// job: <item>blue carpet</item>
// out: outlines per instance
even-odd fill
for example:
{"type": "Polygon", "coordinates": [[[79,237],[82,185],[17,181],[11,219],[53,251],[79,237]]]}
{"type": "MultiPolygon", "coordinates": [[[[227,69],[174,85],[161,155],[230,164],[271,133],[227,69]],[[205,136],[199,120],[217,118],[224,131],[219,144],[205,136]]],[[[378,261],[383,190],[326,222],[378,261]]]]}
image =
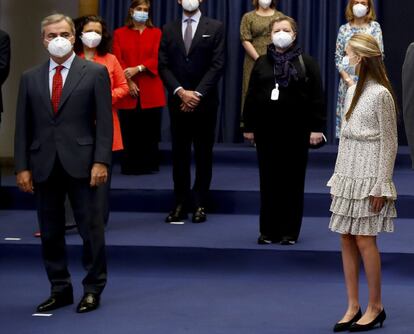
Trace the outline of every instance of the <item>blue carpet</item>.
{"type": "MultiPolygon", "coordinates": [[[[328,230],[329,217],[304,217],[303,222],[300,240],[293,248],[282,246],[276,244],[263,246],[255,244],[258,234],[258,216],[250,215],[209,215],[209,220],[204,224],[197,225],[187,221],[184,225],[171,225],[163,223],[164,213],[135,213],[113,212],[110,217],[109,226],[106,233],[106,237],[108,246],[186,248],[239,249],[251,250],[312,251],[323,251],[336,252],[340,251],[338,235],[328,230]]],[[[0,211],[0,245],[38,245],[40,240],[33,237],[33,232],[37,230],[36,214],[31,211],[0,211]],[[21,241],[5,241],[4,238],[17,238],[21,238],[21,241]]],[[[378,239],[381,250],[386,253],[414,253],[412,238],[414,234],[414,225],[412,219],[396,219],[395,224],[395,233],[382,233],[378,239]]],[[[81,241],[75,230],[67,232],[67,241],[68,245],[80,245],[81,241]]]]}
{"type": "MultiPolygon", "coordinates": [[[[222,252],[211,250],[207,254],[196,252],[191,256],[172,250],[172,256],[163,256],[157,252],[131,252],[128,248],[118,247],[116,252],[111,250],[109,283],[103,295],[101,308],[95,312],[83,315],[76,314],[73,306],[54,311],[50,318],[32,317],[34,307],[48,295],[48,285],[37,252],[29,246],[6,258],[2,257],[0,283],[3,288],[2,303],[8,307],[0,307],[0,317],[2,332],[19,334],[70,333],[135,333],[156,334],[160,333],[233,334],[269,333],[288,334],[331,333],[331,327],[345,309],[345,298],[339,255],[322,252],[285,252],[267,253],[252,251],[245,252],[232,251],[225,257],[222,252]]],[[[412,333],[411,315],[414,304],[411,296],[414,292],[412,281],[413,269],[404,275],[389,275],[387,262],[384,267],[384,285],[383,292],[388,318],[381,333],[412,333]]],[[[76,300],[81,296],[80,282],[84,273],[79,266],[78,249],[71,249],[71,268],[76,300]]],[[[365,305],[367,298],[365,280],[361,279],[361,300],[365,305]]],[[[407,260],[404,256],[400,256],[401,261],[407,260]]]]}
{"type": "MultiPolygon", "coordinates": [[[[3,177],[4,187],[0,189],[0,240],[0,282],[1,292],[0,323],[1,333],[32,334],[58,333],[149,334],[262,334],[318,334],[331,333],[333,324],[342,316],[346,306],[346,299],[341,264],[338,235],[328,230],[330,198],[325,185],[332,172],[337,148],[330,145],[311,153],[306,183],[305,214],[301,236],[298,244],[289,247],[277,245],[257,246],[259,197],[258,186],[258,174],[254,149],[246,145],[218,145],[215,150],[215,166],[213,184],[211,213],[207,223],[195,225],[187,221],[184,225],[167,225],[163,221],[172,201],[172,188],[169,146],[164,145],[161,170],[158,174],[142,176],[123,176],[119,174],[119,165],[115,166],[111,201],[112,211],[106,235],[109,273],[108,285],[103,295],[102,306],[98,311],[83,315],[75,314],[75,305],[55,311],[49,318],[31,317],[36,305],[47,297],[49,288],[41,260],[39,240],[32,236],[37,226],[32,197],[17,191],[13,174],[3,177]],[[4,238],[21,238],[17,241],[8,241],[4,238]]],[[[383,274],[383,298],[388,316],[382,334],[412,334],[411,316],[413,308],[414,248],[411,243],[414,232],[412,203],[414,199],[414,180],[407,148],[402,147],[398,153],[395,180],[400,197],[397,202],[399,218],[395,223],[395,233],[379,235],[379,246],[382,252],[383,274]]],[[[81,281],[84,273],[80,265],[81,241],[75,230],[67,233],[70,266],[77,302],[81,296],[81,281]]],[[[366,305],[367,298],[365,277],[361,277],[361,302],[366,305]]]]}

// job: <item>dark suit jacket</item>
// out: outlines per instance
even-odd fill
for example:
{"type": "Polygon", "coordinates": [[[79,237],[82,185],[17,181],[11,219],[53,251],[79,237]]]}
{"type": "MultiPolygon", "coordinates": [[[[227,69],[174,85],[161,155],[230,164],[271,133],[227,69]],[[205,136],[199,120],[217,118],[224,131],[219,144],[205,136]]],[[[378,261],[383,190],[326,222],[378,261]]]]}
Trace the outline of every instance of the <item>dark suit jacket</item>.
{"type": "MultiPolygon", "coordinates": [[[[8,76],[10,68],[10,40],[9,35],[5,32],[1,30],[0,31],[0,113],[3,112],[3,106],[1,88],[8,76]]],[[[1,113],[0,115],[0,121],[1,119],[1,113]]]]}
{"type": "Polygon", "coordinates": [[[76,56],[72,64],[65,82],[57,114],[53,112],[49,89],[49,61],[40,66],[25,72],[21,78],[17,104],[15,142],[15,158],[16,172],[32,170],[34,182],[41,182],[47,179],[54,165],[56,155],[58,155],[65,170],[74,178],[89,178],[92,164],[96,162],[111,165],[111,156],[113,129],[112,120],[110,79],[107,70],[104,66],[84,60],[76,56]]]}
{"type": "Polygon", "coordinates": [[[218,104],[218,94],[217,85],[224,68],[225,58],[225,45],[224,28],[222,23],[213,19],[201,16],[188,56],[186,53],[182,32],[182,20],[180,19],[166,24],[163,28],[163,34],[159,52],[159,72],[162,79],[170,94],[171,98],[175,89],[181,86],[185,89],[197,91],[203,95],[202,101],[218,104]]]}
{"type": "Polygon", "coordinates": [[[414,43],[411,43],[408,48],[406,54],[405,60],[403,65],[402,74],[403,103],[403,113],[407,139],[409,144],[413,169],[414,167],[414,43]]]}

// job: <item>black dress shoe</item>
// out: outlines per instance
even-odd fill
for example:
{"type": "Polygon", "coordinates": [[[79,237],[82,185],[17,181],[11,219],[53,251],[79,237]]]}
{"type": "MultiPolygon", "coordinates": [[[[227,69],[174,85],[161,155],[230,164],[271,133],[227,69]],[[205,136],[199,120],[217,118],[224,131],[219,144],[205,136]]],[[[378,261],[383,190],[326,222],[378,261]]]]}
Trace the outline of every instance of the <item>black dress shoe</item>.
{"type": "Polygon", "coordinates": [[[260,235],[257,241],[257,243],[261,245],[270,244],[272,243],[272,239],[271,238],[264,235],[260,235]]]}
{"type": "Polygon", "coordinates": [[[359,324],[355,322],[350,326],[349,331],[352,332],[362,332],[372,330],[378,323],[382,328],[384,322],[386,318],[386,314],[384,309],[383,309],[374,320],[367,324],[363,325],[359,324]]]}
{"type": "Polygon", "coordinates": [[[85,293],[78,305],[76,309],[77,313],[84,313],[89,312],[95,310],[99,307],[100,303],[100,296],[96,294],[90,293],[85,293]]]}
{"type": "Polygon", "coordinates": [[[69,305],[73,304],[73,294],[69,293],[61,293],[59,294],[53,294],[45,301],[39,305],[37,307],[36,311],[39,312],[46,312],[50,311],[69,305]]]}
{"type": "Polygon", "coordinates": [[[198,207],[194,213],[193,212],[192,221],[194,223],[202,223],[206,221],[207,220],[207,216],[203,207],[198,207]]]}
{"type": "Polygon", "coordinates": [[[280,245],[294,245],[296,242],[297,241],[289,237],[283,237],[281,241],[280,240],[280,245]]]}
{"type": "Polygon", "coordinates": [[[358,311],[350,321],[346,322],[344,322],[336,323],[333,330],[335,332],[339,332],[348,331],[353,323],[354,323],[359,320],[362,316],[362,313],[360,308],[358,311]]]}
{"type": "Polygon", "coordinates": [[[69,225],[65,225],[65,231],[70,231],[68,230],[76,229],[77,227],[77,225],[75,224],[71,224],[69,225]]]}
{"type": "Polygon", "coordinates": [[[166,223],[179,222],[183,220],[188,218],[188,214],[187,213],[184,209],[183,205],[177,205],[169,214],[166,218],[165,221],[166,223]]]}
{"type": "Polygon", "coordinates": [[[258,238],[257,242],[259,245],[263,245],[275,243],[279,243],[280,242],[280,238],[271,237],[261,234],[258,238]]]}

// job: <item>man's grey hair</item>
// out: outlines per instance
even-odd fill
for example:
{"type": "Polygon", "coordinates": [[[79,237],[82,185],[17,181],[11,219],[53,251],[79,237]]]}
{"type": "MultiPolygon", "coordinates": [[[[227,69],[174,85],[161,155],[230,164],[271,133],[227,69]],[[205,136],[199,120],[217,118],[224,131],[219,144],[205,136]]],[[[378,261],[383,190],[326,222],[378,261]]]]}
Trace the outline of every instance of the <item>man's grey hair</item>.
{"type": "Polygon", "coordinates": [[[58,23],[62,21],[66,21],[69,25],[71,29],[74,36],[76,34],[75,27],[73,20],[68,16],[67,16],[63,14],[57,13],[48,16],[43,19],[41,23],[41,34],[43,37],[44,33],[45,27],[52,24],[58,23]]]}

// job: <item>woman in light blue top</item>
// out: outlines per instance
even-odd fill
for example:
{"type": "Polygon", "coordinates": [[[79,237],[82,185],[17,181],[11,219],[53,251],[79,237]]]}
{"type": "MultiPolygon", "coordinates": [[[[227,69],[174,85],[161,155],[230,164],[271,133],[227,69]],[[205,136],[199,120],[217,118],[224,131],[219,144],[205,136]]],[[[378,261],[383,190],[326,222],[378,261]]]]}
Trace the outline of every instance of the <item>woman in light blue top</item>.
{"type": "Polygon", "coordinates": [[[337,38],[335,58],[336,67],[340,75],[340,80],[338,90],[338,96],[336,112],[336,137],[339,138],[341,126],[341,121],[345,111],[344,110],[345,98],[347,89],[356,83],[357,77],[350,75],[343,70],[343,58],[345,55],[345,48],[350,38],[357,33],[366,33],[372,35],[377,41],[380,47],[382,53],[384,53],[382,31],[379,23],[375,21],[376,17],[373,0],[349,0],[348,4],[346,8],[345,17],[348,22],[340,27],[337,38]]]}

